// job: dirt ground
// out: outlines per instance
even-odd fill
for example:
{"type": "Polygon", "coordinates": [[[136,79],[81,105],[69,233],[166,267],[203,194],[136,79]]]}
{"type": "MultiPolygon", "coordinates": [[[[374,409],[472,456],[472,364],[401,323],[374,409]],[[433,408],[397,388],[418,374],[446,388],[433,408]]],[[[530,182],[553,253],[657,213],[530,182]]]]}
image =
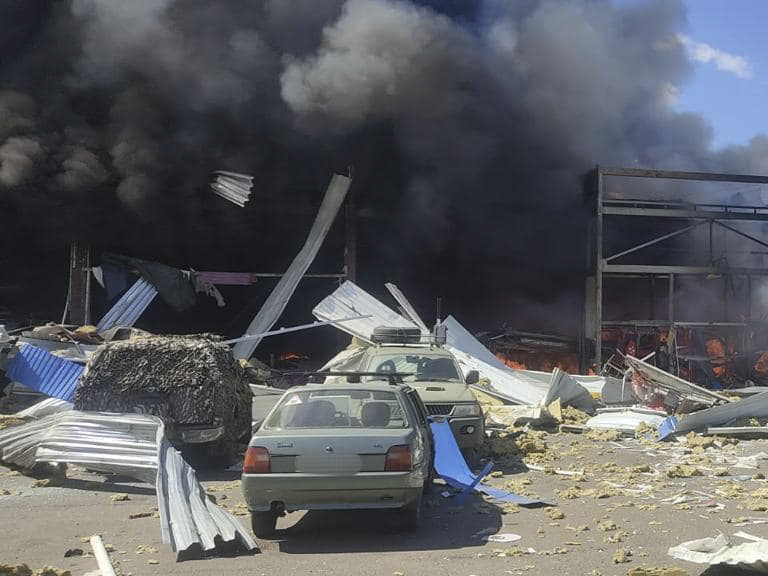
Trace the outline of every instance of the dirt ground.
{"type": "MultiPolygon", "coordinates": [[[[749,518],[768,518],[768,489],[764,476],[768,462],[768,440],[729,442],[694,439],[661,444],[633,439],[615,441],[579,434],[534,432],[496,442],[497,465],[491,483],[556,504],[534,508],[499,505],[475,495],[460,509],[438,491],[425,500],[423,525],[417,534],[399,533],[391,513],[378,511],[293,513],[279,520],[277,538],[259,542],[261,552],[255,555],[176,562],[174,553],[161,540],[154,490],[148,485],[69,467],[66,480],[46,486],[14,470],[0,466],[0,516],[4,530],[0,548],[0,564],[26,563],[34,570],[48,564],[80,575],[97,569],[86,538],[98,533],[112,549],[111,556],[119,574],[147,575],[168,574],[312,574],[409,575],[438,574],[462,576],[536,574],[599,575],[642,575],[640,567],[677,568],[690,575],[739,574],[734,568],[718,570],[669,558],[666,549],[683,541],[724,534],[735,543],[745,542],[732,534],[740,530],[768,539],[768,524],[753,523],[749,518]],[[520,540],[506,543],[486,542],[490,534],[517,534],[520,540]],[[84,550],[82,556],[64,557],[71,548],[84,550]],[[554,472],[583,472],[574,476],[554,472]],[[544,469],[527,469],[526,464],[544,469]]],[[[240,490],[237,470],[200,475],[207,491],[246,525],[250,524],[240,490]]]]}

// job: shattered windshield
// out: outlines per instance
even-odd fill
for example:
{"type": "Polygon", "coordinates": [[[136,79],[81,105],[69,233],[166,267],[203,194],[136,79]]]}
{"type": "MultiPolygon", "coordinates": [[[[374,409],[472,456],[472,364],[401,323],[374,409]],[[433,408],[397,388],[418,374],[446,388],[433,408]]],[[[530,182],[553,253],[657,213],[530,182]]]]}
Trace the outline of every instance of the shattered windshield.
{"type": "Polygon", "coordinates": [[[287,395],[267,422],[267,427],[282,429],[308,428],[405,428],[408,424],[399,400],[393,392],[381,391],[338,389],[300,391],[287,395]]]}
{"type": "MultiPolygon", "coordinates": [[[[450,381],[463,382],[451,357],[419,354],[399,354],[384,354],[378,355],[372,359],[369,370],[373,372],[390,372],[407,373],[413,375],[402,377],[405,382],[422,381],[450,381]]],[[[377,379],[375,376],[369,379],[377,379]]]]}

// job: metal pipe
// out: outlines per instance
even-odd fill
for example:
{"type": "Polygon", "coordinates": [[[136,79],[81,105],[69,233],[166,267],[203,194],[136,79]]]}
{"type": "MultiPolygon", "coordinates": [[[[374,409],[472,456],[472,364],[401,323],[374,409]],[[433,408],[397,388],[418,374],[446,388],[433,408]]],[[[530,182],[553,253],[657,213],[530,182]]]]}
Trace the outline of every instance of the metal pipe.
{"type": "Polygon", "coordinates": [[[116,575],[107,551],[100,536],[99,535],[95,535],[90,538],[90,543],[100,571],[102,576],[116,576],[116,575]]]}
{"type": "Polygon", "coordinates": [[[372,315],[361,315],[337,320],[325,321],[318,321],[308,324],[302,325],[270,331],[259,334],[248,335],[222,342],[229,345],[254,339],[258,339],[269,336],[283,334],[317,327],[325,325],[334,324],[355,320],[368,318],[372,315]]]}

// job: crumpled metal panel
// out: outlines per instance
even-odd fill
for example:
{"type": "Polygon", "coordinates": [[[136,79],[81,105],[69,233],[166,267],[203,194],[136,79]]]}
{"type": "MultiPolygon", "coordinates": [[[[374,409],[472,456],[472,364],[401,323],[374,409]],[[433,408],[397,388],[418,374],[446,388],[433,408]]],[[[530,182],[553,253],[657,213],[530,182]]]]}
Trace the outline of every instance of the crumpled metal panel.
{"type": "Polygon", "coordinates": [[[197,480],[195,471],[167,441],[163,439],[159,448],[159,457],[160,465],[157,472],[157,490],[163,540],[168,543],[183,556],[185,552],[190,551],[199,546],[205,551],[215,550],[218,538],[227,543],[237,540],[246,550],[254,550],[258,547],[249,534],[235,518],[215,505],[210,500],[197,480]]]}
{"type": "Polygon", "coordinates": [[[662,412],[653,413],[647,410],[639,410],[631,408],[621,410],[614,410],[601,412],[586,421],[585,426],[591,429],[606,429],[617,430],[626,434],[633,435],[638,426],[644,423],[656,429],[665,420],[666,414],[662,412]]]}
{"type": "Polygon", "coordinates": [[[506,366],[454,318],[450,315],[443,323],[447,328],[447,339],[448,347],[457,359],[465,374],[471,370],[476,370],[490,381],[490,387],[496,392],[511,401],[536,406],[546,406],[556,399],[560,399],[563,406],[571,405],[588,412],[592,411],[592,401],[590,393],[574,378],[556,368],[551,373],[526,370],[514,370],[506,366]]]}
{"type": "Polygon", "coordinates": [[[158,293],[157,289],[144,278],[139,278],[125,293],[104,316],[97,325],[98,331],[101,332],[116,327],[132,327],[150,304],[158,293]]]}
{"type": "Polygon", "coordinates": [[[45,350],[29,344],[24,343],[12,359],[6,372],[7,377],[37,391],[52,397],[67,401],[71,401],[80,378],[84,370],[82,365],[58,357],[45,350]]]}
{"type": "Polygon", "coordinates": [[[73,409],[73,404],[70,402],[55,398],[48,398],[36,403],[29,407],[14,414],[17,418],[22,418],[37,419],[56,413],[73,409]]]}
{"type": "Polygon", "coordinates": [[[687,381],[632,356],[626,355],[625,360],[627,364],[643,381],[644,386],[652,391],[659,390],[665,394],[672,392],[679,396],[699,403],[711,405],[732,402],[730,398],[687,381]]]}
{"type": "Polygon", "coordinates": [[[668,549],[668,555],[674,558],[691,562],[713,566],[726,566],[734,568],[724,568],[723,574],[736,569],[741,573],[768,573],[768,541],[751,535],[735,534],[753,541],[734,545],[721,533],[715,537],[711,537],[685,542],[668,549]]]}
{"type": "Polygon", "coordinates": [[[332,293],[321,301],[312,311],[315,317],[324,321],[336,321],[355,316],[370,316],[366,318],[335,324],[336,327],[362,340],[370,343],[374,328],[381,326],[404,328],[417,328],[416,324],[398,314],[363,290],[351,281],[346,281],[332,293]]]}
{"type": "Polygon", "coordinates": [[[178,552],[178,560],[200,551],[215,551],[219,545],[238,541],[246,551],[256,550],[256,544],[239,522],[228,513],[218,508],[206,496],[193,470],[164,438],[164,425],[159,418],[147,415],[86,412],[72,410],[47,416],[37,420],[0,431],[0,460],[28,468],[39,462],[80,464],[94,470],[125,474],[155,485],[157,494],[163,540],[178,552]]]}
{"type": "Polygon", "coordinates": [[[249,199],[253,183],[253,177],[249,175],[226,171],[216,171],[214,179],[211,184],[211,188],[214,193],[242,207],[249,199]]]}
{"type": "MultiPolygon", "coordinates": [[[[256,335],[268,332],[279,318],[302,278],[315,258],[327,235],[352,183],[350,178],[334,173],[328,186],[322,203],[304,244],[247,329],[246,335],[256,335]]],[[[237,343],[232,350],[236,359],[249,359],[262,339],[257,338],[237,343]]]]}
{"type": "Polygon", "coordinates": [[[407,318],[416,324],[421,330],[423,334],[429,334],[430,330],[401,290],[394,283],[386,283],[385,286],[401,307],[401,310],[407,318]]]}

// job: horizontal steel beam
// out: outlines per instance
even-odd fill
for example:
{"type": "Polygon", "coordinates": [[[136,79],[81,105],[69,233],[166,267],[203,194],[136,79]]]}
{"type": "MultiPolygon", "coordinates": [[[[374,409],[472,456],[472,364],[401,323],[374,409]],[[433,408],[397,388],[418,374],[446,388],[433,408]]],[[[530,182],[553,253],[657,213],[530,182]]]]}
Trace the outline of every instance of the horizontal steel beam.
{"type": "Polygon", "coordinates": [[[601,268],[604,275],[617,274],[625,274],[655,276],[669,276],[670,274],[699,276],[714,275],[768,275],[768,269],[764,268],[740,268],[730,267],[719,269],[715,267],[697,266],[667,266],[645,265],[629,265],[607,264],[603,261],[601,268]]]}
{"type": "Polygon", "coordinates": [[[735,174],[723,173],[695,172],[630,168],[598,167],[601,175],[610,176],[637,177],[683,180],[712,181],[742,183],[747,183],[768,184],[768,176],[762,175],[735,174]]]}
{"type": "MultiPolygon", "coordinates": [[[[665,327],[670,325],[669,320],[631,320],[627,321],[609,320],[604,320],[602,323],[603,326],[626,326],[649,327],[665,327]]],[[[746,327],[750,323],[738,322],[709,322],[699,321],[695,322],[675,321],[672,324],[683,327],[705,327],[709,326],[720,327],[746,327]]]]}
{"type": "Polygon", "coordinates": [[[729,211],[721,210],[693,210],[645,207],[640,208],[636,207],[604,206],[602,210],[604,215],[635,216],[647,217],[708,220],[731,220],[754,221],[768,221],[768,210],[764,213],[729,211]]]}

